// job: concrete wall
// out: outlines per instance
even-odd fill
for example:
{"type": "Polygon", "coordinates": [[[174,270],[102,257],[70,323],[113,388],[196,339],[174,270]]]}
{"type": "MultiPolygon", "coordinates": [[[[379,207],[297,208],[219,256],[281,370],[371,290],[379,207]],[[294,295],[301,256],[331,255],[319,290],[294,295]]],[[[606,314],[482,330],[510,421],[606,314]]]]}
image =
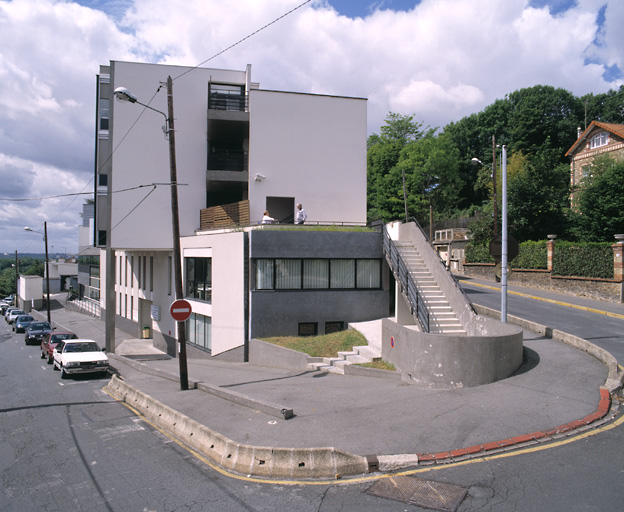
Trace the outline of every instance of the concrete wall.
{"type": "MultiPolygon", "coordinates": [[[[209,81],[246,84],[246,72],[196,68],[181,80],[176,80],[173,85],[177,170],[178,183],[190,186],[178,186],[180,231],[183,236],[192,234],[199,224],[199,211],[206,203],[207,135],[207,105],[209,81]]],[[[128,189],[153,183],[166,183],[170,182],[169,145],[163,134],[164,116],[136,104],[124,103],[113,100],[110,104],[112,147],[116,148],[112,156],[114,190],[128,189]]],[[[170,190],[169,186],[159,186],[145,199],[151,188],[136,189],[114,195],[112,209],[112,244],[114,248],[133,249],[172,249],[172,240],[170,190]],[[140,207],[132,211],[142,201],[140,207]]],[[[191,69],[184,67],[122,62],[111,62],[111,89],[124,86],[143,103],[149,103],[152,108],[167,113],[167,97],[165,87],[154,96],[161,82],[166,81],[168,75],[175,77],[191,69]]]]}
{"type": "Polygon", "coordinates": [[[258,90],[251,90],[250,95],[250,120],[249,179],[250,218],[259,222],[265,209],[267,196],[294,198],[294,203],[302,203],[310,222],[337,222],[366,223],[366,111],[367,103],[364,99],[258,90]],[[266,179],[259,181],[253,180],[256,173],[264,175],[266,179]]]}
{"type": "MultiPolygon", "coordinates": [[[[389,316],[389,272],[384,261],[382,275],[382,288],[377,290],[260,290],[251,292],[251,336],[256,338],[280,335],[298,335],[298,323],[317,322],[319,334],[324,334],[326,322],[344,322],[345,329],[349,322],[365,321],[389,316]]],[[[381,234],[377,232],[323,232],[304,230],[293,231],[255,230],[250,233],[250,248],[252,260],[259,258],[383,258],[381,234]]]]}
{"type": "Polygon", "coordinates": [[[521,366],[523,358],[523,338],[522,329],[516,326],[501,323],[481,316],[478,321],[486,326],[488,336],[455,336],[435,334],[425,334],[410,326],[402,326],[390,319],[382,319],[382,358],[391,363],[401,372],[402,380],[433,388],[458,388],[482,385],[509,377],[521,366]]]}
{"type": "Polygon", "coordinates": [[[474,334],[473,325],[476,316],[469,303],[454,280],[451,274],[446,269],[439,256],[435,250],[430,246],[422,232],[414,223],[408,223],[399,225],[399,241],[412,241],[423,259],[429,271],[444,294],[453,311],[464,328],[470,334],[474,334]]]}

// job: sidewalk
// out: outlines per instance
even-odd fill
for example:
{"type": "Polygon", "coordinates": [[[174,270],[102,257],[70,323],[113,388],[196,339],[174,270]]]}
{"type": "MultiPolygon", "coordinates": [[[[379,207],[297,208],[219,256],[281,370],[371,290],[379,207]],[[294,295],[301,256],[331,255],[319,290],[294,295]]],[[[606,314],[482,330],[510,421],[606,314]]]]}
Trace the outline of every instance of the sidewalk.
{"type": "MultiPolygon", "coordinates": [[[[607,376],[606,366],[594,358],[561,342],[525,330],[525,363],[515,375],[502,381],[478,387],[453,390],[426,389],[398,381],[371,377],[345,376],[315,371],[295,371],[202,359],[188,359],[188,372],[191,385],[202,383],[260,402],[294,411],[294,417],[286,420],[222,398],[196,388],[182,392],[176,378],[179,373],[179,362],[153,348],[150,340],[137,340],[118,330],[116,354],[109,354],[112,366],[122,379],[108,389],[137,391],[142,397],[134,406],[156,422],[168,414],[153,411],[162,405],[180,413],[176,420],[164,419],[158,426],[174,432],[181,417],[186,417],[241,446],[257,450],[261,447],[311,450],[312,456],[322,447],[330,447],[367,463],[370,470],[388,470],[400,465],[424,464],[428,461],[447,462],[474,454],[512,449],[522,444],[549,441],[574,428],[594,428],[596,420],[606,417],[611,398],[601,388],[607,376]],[[148,406],[139,404],[148,399],[148,406]]],[[[58,308],[52,315],[53,322],[104,345],[104,323],[98,319],[58,308]]],[[[270,476],[298,475],[297,468],[290,467],[270,472],[270,476]]],[[[305,464],[292,456],[285,465],[305,464]]],[[[310,473],[304,476],[325,476],[336,468],[330,471],[310,473]]],[[[264,464],[257,456],[252,456],[250,475],[255,461],[264,464]]],[[[219,464],[224,452],[212,458],[219,464]]]]}

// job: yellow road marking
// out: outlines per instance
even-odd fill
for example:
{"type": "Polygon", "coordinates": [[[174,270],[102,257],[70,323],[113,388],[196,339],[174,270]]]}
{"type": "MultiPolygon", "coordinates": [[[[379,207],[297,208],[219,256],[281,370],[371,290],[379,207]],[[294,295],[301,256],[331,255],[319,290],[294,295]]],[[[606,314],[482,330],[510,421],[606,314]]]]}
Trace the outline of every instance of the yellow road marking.
{"type": "MultiPolygon", "coordinates": [[[[167,431],[155,424],[127,403],[120,402],[141,419],[182,448],[220,474],[229,478],[253,483],[274,485],[327,486],[364,483],[397,476],[407,476],[430,471],[434,471],[520,455],[537,452],[569,444],[610,430],[624,423],[624,415],[612,422],[592,430],[557,441],[534,445],[508,452],[482,456],[467,460],[423,467],[410,470],[400,471],[381,475],[377,474],[371,476],[317,481],[280,480],[247,476],[239,475],[225,470],[203,455],[182,442],[167,431]]],[[[120,400],[104,388],[104,392],[115,399],[120,400]]]]}
{"type": "MultiPolygon", "coordinates": [[[[515,295],[551,303],[558,305],[569,307],[590,312],[604,315],[620,319],[624,319],[624,314],[609,312],[565,302],[536,296],[515,291],[508,290],[508,293],[515,295]]],[[[462,284],[467,284],[473,286],[490,289],[496,291],[500,291],[500,288],[483,284],[464,281],[461,281],[462,284]]]]}

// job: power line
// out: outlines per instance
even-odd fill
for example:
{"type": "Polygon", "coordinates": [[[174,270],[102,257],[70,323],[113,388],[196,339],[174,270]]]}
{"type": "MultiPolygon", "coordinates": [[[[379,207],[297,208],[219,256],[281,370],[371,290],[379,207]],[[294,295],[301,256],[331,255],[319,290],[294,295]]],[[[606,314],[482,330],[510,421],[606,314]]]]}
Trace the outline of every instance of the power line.
{"type": "Polygon", "coordinates": [[[183,76],[198,68],[204,64],[228,51],[272,25],[291,14],[312,1],[313,0],[307,0],[265,25],[253,32],[209,58],[203,61],[199,64],[191,68],[174,78],[173,79],[174,81],[183,76]]]}
{"type": "MultiPolygon", "coordinates": [[[[76,193],[72,193],[49,196],[33,198],[0,198],[0,201],[14,202],[37,201],[67,197],[83,195],[93,195],[93,192],[80,192],[76,193]]],[[[112,191],[111,194],[115,194],[129,191],[147,187],[167,186],[171,186],[173,183],[152,183],[150,184],[144,184],[115,191],[112,191]]],[[[189,184],[183,184],[177,183],[177,186],[185,186],[189,184]]]]}

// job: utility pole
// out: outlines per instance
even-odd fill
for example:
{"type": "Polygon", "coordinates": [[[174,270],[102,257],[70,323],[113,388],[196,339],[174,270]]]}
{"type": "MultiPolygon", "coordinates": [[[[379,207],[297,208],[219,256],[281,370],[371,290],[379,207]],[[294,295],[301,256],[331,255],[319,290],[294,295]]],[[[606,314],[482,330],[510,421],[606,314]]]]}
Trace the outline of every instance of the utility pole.
{"type": "MultiPolygon", "coordinates": [[[[170,164],[171,198],[173,243],[176,300],[183,299],[182,272],[179,219],[175,143],[174,115],[173,102],[172,79],[170,75],[167,79],[168,123],[168,136],[169,142],[170,164]]],[[[185,322],[177,322],[179,350],[179,360],[180,382],[181,390],[188,390],[188,376],[186,346],[186,335],[185,322]]]]}
{"type": "Polygon", "coordinates": [[[492,138],[492,169],[493,191],[493,205],[494,227],[494,238],[498,237],[498,220],[497,215],[498,211],[497,202],[497,184],[496,173],[497,175],[496,166],[496,147],[495,136],[493,133],[492,138]]]}
{"type": "Polygon", "coordinates": [[[19,307],[18,301],[19,293],[19,280],[18,259],[18,253],[16,249],[15,254],[15,275],[16,279],[15,292],[15,307],[19,307]]]}
{"type": "Polygon", "coordinates": [[[50,297],[49,274],[49,269],[48,246],[47,225],[47,221],[45,221],[44,224],[45,253],[45,266],[46,282],[47,298],[46,303],[47,315],[47,319],[51,326],[50,303],[50,297]]]}

